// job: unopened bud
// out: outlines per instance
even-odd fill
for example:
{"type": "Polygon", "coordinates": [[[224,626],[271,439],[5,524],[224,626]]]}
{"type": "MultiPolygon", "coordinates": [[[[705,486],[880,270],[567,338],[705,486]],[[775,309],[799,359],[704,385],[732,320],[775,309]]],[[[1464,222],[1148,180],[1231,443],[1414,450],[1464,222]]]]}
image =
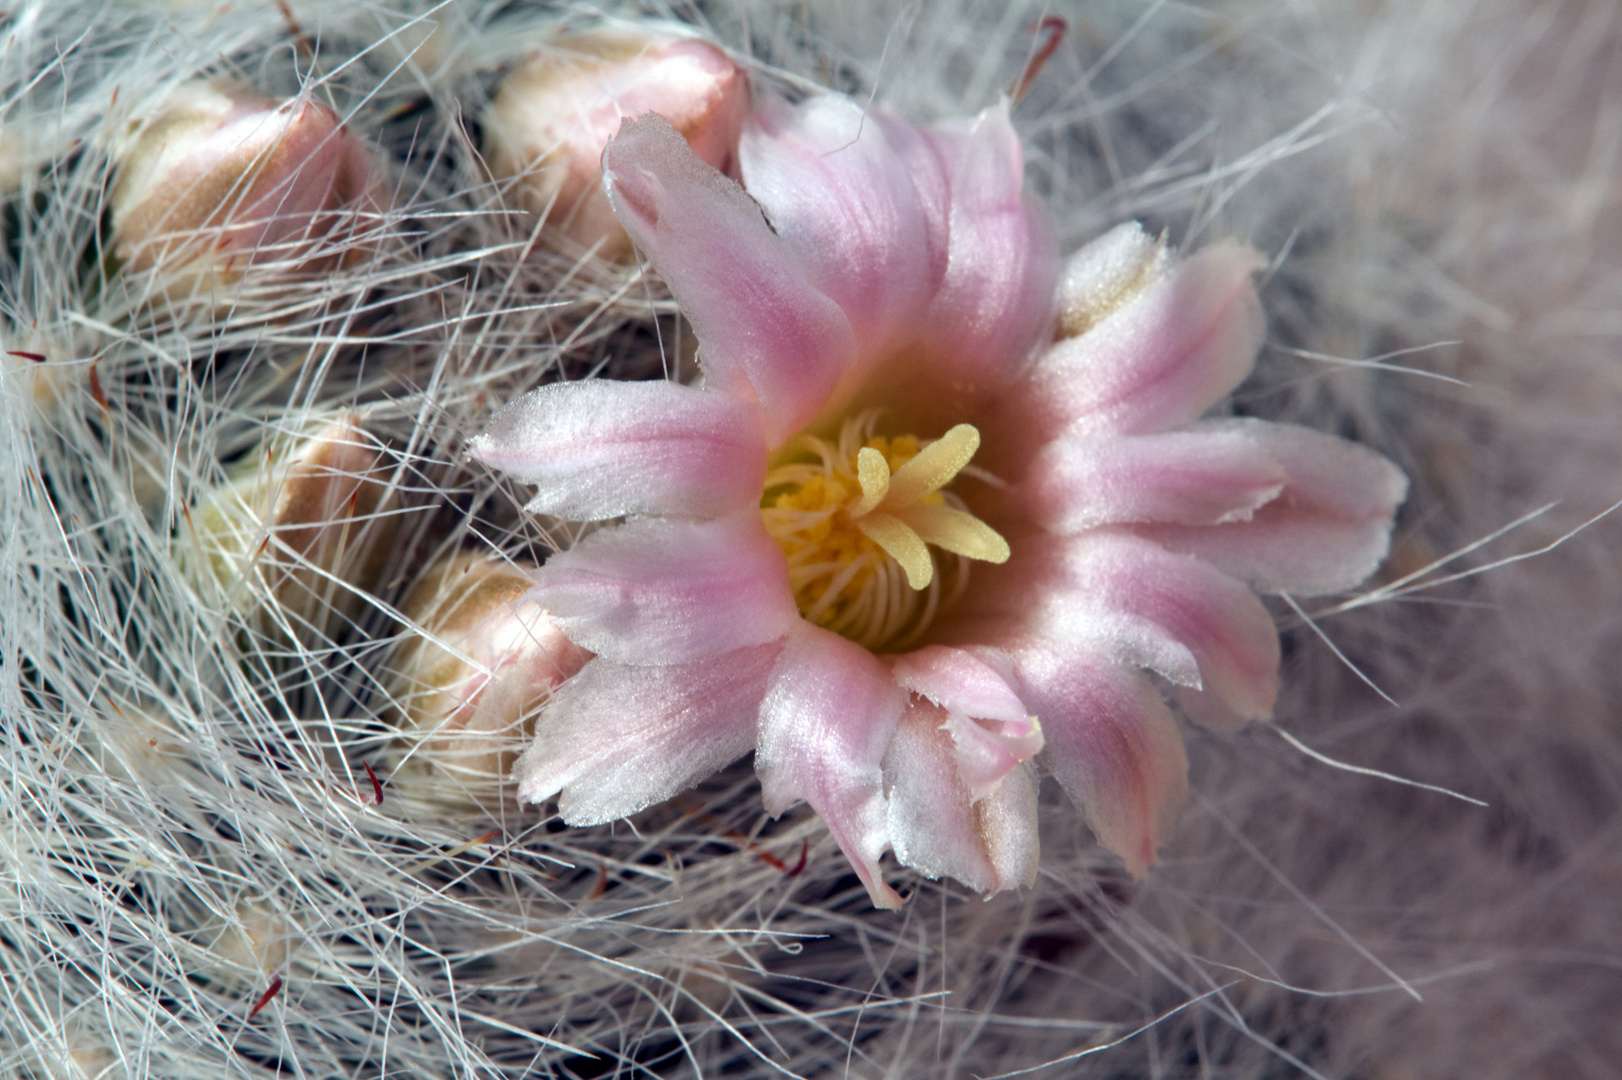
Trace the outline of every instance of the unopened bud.
{"type": "Polygon", "coordinates": [[[600,243],[599,254],[613,259],[629,252],[629,240],[613,214],[601,183],[601,154],[624,118],[655,112],[668,119],[702,161],[735,176],[737,143],[750,100],[747,76],[719,47],[698,39],[606,30],[562,39],[527,58],[507,76],[485,118],[486,158],[497,181],[514,180],[519,203],[584,246],[600,243]]]}
{"type": "Polygon", "coordinates": [[[465,552],[436,563],[413,588],[400,607],[413,624],[389,663],[388,686],[399,723],[412,733],[403,773],[450,781],[435,793],[450,796],[476,796],[478,790],[503,781],[533,733],[535,714],[557,686],[577,671],[592,655],[567,640],[537,603],[524,598],[533,585],[524,566],[465,552]]]}
{"type": "Polygon", "coordinates": [[[374,166],[361,142],[342,128],[332,109],[300,98],[276,103],[239,84],[210,83],[183,85],[154,117],[137,129],[118,159],[118,177],[111,193],[114,256],[126,269],[158,272],[169,297],[203,294],[238,281],[251,266],[266,266],[288,273],[324,272],[339,266],[354,250],[358,222],[370,205],[374,166]]]}
{"type": "Polygon", "coordinates": [[[396,529],[387,457],[352,415],[345,415],[304,438],[271,440],[237,470],[237,474],[205,500],[192,520],[192,541],[206,566],[238,611],[253,612],[257,626],[302,641],[332,636],[360,615],[389,558],[396,529]]]}

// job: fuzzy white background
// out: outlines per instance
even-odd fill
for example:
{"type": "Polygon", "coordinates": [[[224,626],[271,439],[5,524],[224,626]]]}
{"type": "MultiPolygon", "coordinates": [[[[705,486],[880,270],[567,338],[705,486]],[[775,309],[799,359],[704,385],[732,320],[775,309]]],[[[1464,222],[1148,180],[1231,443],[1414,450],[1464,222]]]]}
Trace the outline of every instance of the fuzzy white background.
{"type": "Polygon", "coordinates": [[[515,511],[524,494],[462,464],[460,447],[502,400],[560,374],[647,374],[683,337],[656,284],[533,253],[476,162],[478,119],[502,68],[577,10],[460,0],[432,9],[400,3],[22,2],[0,14],[0,331],[5,357],[0,459],[0,1074],[36,1077],[1119,1077],[1606,1078],[1622,1070],[1622,520],[1589,522],[1622,496],[1622,9],[1611,0],[1091,0],[1084,2],[729,0],[645,9],[700,26],[752,64],[865,96],[920,122],[981,109],[1018,76],[1038,41],[1028,24],[1056,13],[1071,31],[1013,116],[1066,250],[1134,216],[1185,248],[1236,235],[1276,260],[1263,285],[1269,344],[1234,408],[1323,427],[1371,444],[1407,469],[1414,487],[1371,603],[1279,611],[1287,684],[1275,724],[1228,735],[1189,729],[1193,798],[1160,866],[1141,884],[1126,879],[1050,783],[1044,788],[1043,873],[1035,888],[991,899],[895,873],[909,901],[900,914],[874,911],[819,823],[804,809],[767,822],[747,762],[629,824],[567,831],[539,808],[473,802],[414,773],[383,717],[392,605],[429,554],[455,546],[538,552],[545,537],[515,511]],[[130,277],[103,278],[107,188],[121,134],[184,80],[223,74],[331,104],[383,160],[392,199],[357,261],[314,292],[246,291],[232,306],[172,311],[130,277]],[[191,513],[264,438],[354,406],[397,461],[402,536],[382,597],[329,644],[291,646],[187,568],[191,513]],[[1278,733],[1333,759],[1468,795],[1486,806],[1315,760],[1278,733]]]}

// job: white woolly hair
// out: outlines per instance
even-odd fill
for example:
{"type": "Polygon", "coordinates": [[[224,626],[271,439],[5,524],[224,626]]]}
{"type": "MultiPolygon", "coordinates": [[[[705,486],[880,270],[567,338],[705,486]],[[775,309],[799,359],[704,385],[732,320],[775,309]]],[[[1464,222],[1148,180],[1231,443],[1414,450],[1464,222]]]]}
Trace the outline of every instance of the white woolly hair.
{"type": "Polygon", "coordinates": [[[1613,0],[917,0],[745,0],[560,8],[504,0],[22,1],[0,16],[0,410],[0,1074],[33,1077],[1179,1077],[1556,1078],[1613,1076],[1622,1058],[1622,647],[1618,525],[1605,511],[1622,493],[1622,12],[1613,0]],[[747,759],[682,798],[607,827],[568,829],[552,813],[415,769],[390,718],[390,659],[403,593],[432,558],[458,549],[535,559],[566,538],[520,513],[525,491],[466,464],[461,449],[500,403],[559,376],[646,376],[691,355],[691,338],[656,279],[540,243],[478,160],[480,116],[504,67],[566,26],[645,15],[693,26],[784,86],[832,86],[922,122],[983,109],[1020,78],[1059,16],[1069,32],[1012,112],[1066,251],[1133,217],[1183,250],[1235,235],[1266,253],[1267,347],[1232,409],[1332,430],[1385,452],[1413,478],[1388,567],[1357,596],[1275,605],[1285,642],[1285,691],[1274,722],[1227,734],[1189,728],[1192,799],[1157,868],[1137,883],[1101,848],[1051,780],[1042,789],[1042,872],[1034,887],[990,899],[886,867],[909,900],[900,913],[878,912],[808,808],[766,819],[747,759]],[[388,194],[341,233],[345,266],[292,287],[261,283],[182,303],[118,267],[107,247],[114,152],[179,84],[221,76],[332,107],[382,162],[388,194]],[[316,426],[346,415],[383,451],[391,493],[365,526],[398,530],[375,596],[306,573],[307,604],[195,571],[212,528],[199,509],[316,426]]]}

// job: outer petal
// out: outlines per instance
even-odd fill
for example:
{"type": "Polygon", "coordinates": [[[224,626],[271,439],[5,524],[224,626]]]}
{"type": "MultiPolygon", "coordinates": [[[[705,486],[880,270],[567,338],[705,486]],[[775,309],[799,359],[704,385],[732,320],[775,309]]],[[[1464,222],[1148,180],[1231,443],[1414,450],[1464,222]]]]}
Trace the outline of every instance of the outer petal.
{"type": "Polygon", "coordinates": [[[1192,420],[1233,389],[1250,371],[1264,334],[1260,304],[1248,278],[1263,265],[1257,253],[1233,243],[1220,243],[1195,254],[1087,333],[1058,343],[1048,352],[1011,404],[1025,423],[1037,422],[1045,431],[1134,434],[1160,430],[1192,420]]]}
{"type": "Polygon", "coordinates": [[[985,110],[967,126],[938,128],[927,132],[950,180],[949,255],[945,280],[926,319],[922,348],[930,357],[930,376],[961,395],[1008,385],[1038,344],[1049,339],[1053,330],[1059,261],[1054,233],[1039,205],[1024,192],[1022,151],[1004,102],[985,110]]]}
{"type": "Polygon", "coordinates": [[[529,598],[543,605],[572,641],[617,663],[646,666],[688,663],[780,639],[798,619],[783,555],[763,528],[758,512],[749,510],[712,521],[696,523],[643,518],[589,535],[572,549],[555,556],[542,567],[529,598]]]}
{"type": "Polygon", "coordinates": [[[901,898],[881,879],[878,861],[888,842],[886,805],[882,785],[881,763],[904,706],[904,696],[887,671],[870,652],[832,633],[802,622],[790,633],[761,710],[756,764],[761,780],[764,806],[777,815],[799,800],[807,801],[826,823],[879,908],[898,908],[901,898]]]}
{"type": "Polygon", "coordinates": [[[982,834],[986,839],[989,857],[996,872],[999,889],[1034,886],[1039,862],[1038,781],[1030,762],[1026,762],[1009,773],[990,796],[974,804],[982,834]]]}
{"type": "Polygon", "coordinates": [[[857,354],[849,320],[835,302],[815,288],[786,245],[772,231],[758,205],[735,183],[698,159],[681,136],[662,117],[652,114],[625,122],[604,153],[604,183],[617,217],[670,287],[701,342],[701,362],[707,379],[727,392],[757,399],[766,413],[769,439],[776,446],[816,416],[857,354]]]}
{"type": "Polygon", "coordinates": [[[943,710],[926,702],[914,702],[905,712],[884,761],[890,839],[900,862],[931,877],[950,876],[985,894],[1034,881],[1037,836],[1035,785],[1027,767],[1015,768],[987,798],[975,802],[958,776],[953,741],[942,728],[943,710]]]}
{"type": "Polygon", "coordinates": [[[1187,763],[1180,734],[1165,703],[1141,675],[1085,650],[1038,642],[1016,652],[1017,672],[1023,683],[1022,699],[1037,709],[1047,736],[1046,763],[1081,809],[1102,844],[1122,857],[1130,873],[1140,877],[1156,859],[1156,847],[1170,829],[1187,791],[1187,763]]]}
{"type": "Polygon", "coordinates": [[[1278,688],[1279,644],[1272,617],[1246,586],[1198,560],[1170,552],[1129,534],[1098,530],[1070,541],[1065,554],[1066,593],[1060,593],[1045,612],[1047,634],[1071,641],[1091,639],[1120,651],[1123,659],[1154,668],[1169,679],[1212,693],[1244,719],[1270,718],[1278,688]],[[1181,660],[1187,655],[1198,667],[1191,672],[1181,660]]]}
{"type": "Polygon", "coordinates": [[[557,692],[536,725],[536,738],[516,765],[520,799],[539,803],[560,792],[559,809],[564,821],[572,825],[599,824],[635,813],[678,793],[747,752],[754,743],[760,702],[781,646],[775,643],[743,649],[701,663],[656,667],[633,667],[595,658],[557,692]]]}
{"type": "Polygon", "coordinates": [[[1262,590],[1308,596],[1341,591],[1355,586],[1375,570],[1388,550],[1393,516],[1406,494],[1407,480],[1394,465],[1369,449],[1323,433],[1289,425],[1270,425],[1267,448],[1288,472],[1283,493],[1246,520],[1202,528],[1174,525],[1144,525],[1135,530],[1175,550],[1197,556],[1262,590]]]}
{"type": "Polygon", "coordinates": [[[758,502],[766,470],[764,431],[758,408],[745,400],[665,382],[618,382],[596,379],[541,387],[497,411],[487,430],[469,443],[468,454],[476,460],[539,487],[527,510],[579,521],[598,520],[632,514],[666,514],[693,517],[713,517],[758,502]]]}
{"type": "Polygon", "coordinates": [[[1268,434],[1275,426],[1253,421],[1207,421],[1179,431],[1139,436],[1074,436],[1056,441],[1038,454],[1020,492],[1036,522],[1059,533],[1074,533],[1100,525],[1127,522],[1167,522],[1201,526],[1245,519],[1282,492],[1287,476],[1285,468],[1268,449],[1268,434]]]}
{"type": "Polygon", "coordinates": [[[867,111],[844,95],[820,94],[795,107],[772,95],[760,101],[746,124],[738,149],[747,190],[765,209],[779,236],[809,273],[817,288],[835,300],[850,318],[863,357],[883,356],[897,344],[897,335],[916,336],[918,314],[927,307],[946,271],[946,222],[942,197],[933,206],[920,197],[915,179],[944,195],[945,181],[932,157],[927,160],[928,172],[915,178],[915,166],[891,144],[896,139],[916,154],[923,137],[915,129],[867,111]]]}

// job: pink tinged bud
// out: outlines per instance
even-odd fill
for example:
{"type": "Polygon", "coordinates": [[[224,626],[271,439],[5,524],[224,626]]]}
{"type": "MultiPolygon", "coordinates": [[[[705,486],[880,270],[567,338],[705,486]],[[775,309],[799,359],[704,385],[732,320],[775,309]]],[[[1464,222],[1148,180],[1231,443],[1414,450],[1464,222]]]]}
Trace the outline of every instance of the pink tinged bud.
{"type": "Polygon", "coordinates": [[[262,629],[305,642],[333,635],[362,614],[370,601],[366,594],[378,581],[391,553],[397,520],[389,477],[392,469],[380,447],[366,434],[355,417],[346,415],[302,439],[270,441],[230,480],[213,491],[198,509],[189,533],[201,559],[232,606],[252,616],[262,629]]]}
{"type": "Polygon", "coordinates": [[[388,686],[398,722],[413,734],[404,767],[406,776],[421,775],[454,782],[436,794],[456,794],[503,781],[533,731],[535,714],[556,688],[585,664],[592,654],[568,642],[539,604],[527,598],[532,567],[461,553],[436,563],[415,585],[402,604],[402,613],[412,622],[389,664],[388,686]]]}
{"type": "Polygon", "coordinates": [[[211,83],[184,85],[116,156],[119,174],[111,194],[115,257],[128,269],[159,271],[170,296],[182,296],[237,282],[250,267],[266,264],[291,272],[323,272],[340,265],[354,249],[353,236],[371,202],[375,169],[362,143],[343,129],[332,109],[303,99],[273,102],[240,85],[211,83]]]}
{"type": "Polygon", "coordinates": [[[626,31],[600,31],[563,39],[527,59],[506,78],[485,118],[487,164],[498,181],[515,181],[516,201],[584,247],[600,243],[599,254],[612,259],[628,254],[630,244],[602,189],[602,154],[623,120],[654,112],[668,120],[702,162],[734,177],[739,135],[751,101],[747,77],[718,47],[697,39],[669,36],[654,37],[626,31]]]}

